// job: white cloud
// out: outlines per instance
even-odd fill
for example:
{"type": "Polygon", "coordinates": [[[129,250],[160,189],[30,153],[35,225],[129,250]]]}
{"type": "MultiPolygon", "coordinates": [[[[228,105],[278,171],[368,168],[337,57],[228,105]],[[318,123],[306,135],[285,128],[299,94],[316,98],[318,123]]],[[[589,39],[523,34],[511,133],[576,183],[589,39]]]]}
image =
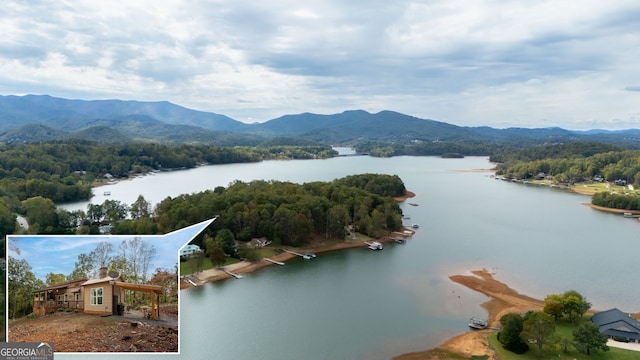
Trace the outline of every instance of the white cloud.
{"type": "Polygon", "coordinates": [[[462,1],[306,1],[281,0],[264,3],[237,1],[125,1],[23,2],[15,0],[4,4],[0,19],[0,67],[0,94],[46,93],[55,96],[89,99],[115,98],[145,100],[166,100],[197,109],[225,114],[239,120],[252,119],[266,120],[289,113],[312,112],[333,113],[360,108],[371,111],[387,109],[462,125],[521,126],[546,126],[550,124],[570,128],[637,124],[637,80],[640,75],[636,60],[640,57],[640,5],[635,1],[510,1],[496,0],[462,1]]]}

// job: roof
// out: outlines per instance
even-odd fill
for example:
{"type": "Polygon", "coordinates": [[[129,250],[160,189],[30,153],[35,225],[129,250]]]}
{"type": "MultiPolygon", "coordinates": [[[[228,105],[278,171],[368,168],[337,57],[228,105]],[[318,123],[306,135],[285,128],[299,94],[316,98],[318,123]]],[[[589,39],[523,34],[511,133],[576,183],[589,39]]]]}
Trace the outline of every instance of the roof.
{"type": "Polygon", "coordinates": [[[598,326],[601,333],[606,335],[623,337],[636,340],[640,340],[640,322],[628,314],[616,308],[611,309],[594,314],[591,320],[594,324],[598,326]]]}
{"type": "Polygon", "coordinates": [[[86,280],[87,282],[87,278],[82,278],[84,279],[73,280],[62,283],[49,286],[39,290],[33,291],[35,294],[35,292],[48,291],[66,288],[71,286],[75,284],[82,285],[86,280]]]}
{"type": "Polygon", "coordinates": [[[86,282],[85,282],[80,285],[83,286],[90,285],[100,283],[114,281],[118,281],[123,279],[121,278],[123,277],[119,276],[115,278],[108,276],[105,277],[96,279],[87,280],[86,282]]]}
{"type": "Polygon", "coordinates": [[[200,247],[197,245],[193,244],[189,244],[180,249],[180,254],[185,254],[191,252],[197,251],[201,251],[200,247]]]}
{"type": "Polygon", "coordinates": [[[162,294],[162,286],[157,285],[143,284],[138,284],[128,283],[116,281],[115,284],[117,286],[125,289],[144,292],[160,294],[162,294]]]}

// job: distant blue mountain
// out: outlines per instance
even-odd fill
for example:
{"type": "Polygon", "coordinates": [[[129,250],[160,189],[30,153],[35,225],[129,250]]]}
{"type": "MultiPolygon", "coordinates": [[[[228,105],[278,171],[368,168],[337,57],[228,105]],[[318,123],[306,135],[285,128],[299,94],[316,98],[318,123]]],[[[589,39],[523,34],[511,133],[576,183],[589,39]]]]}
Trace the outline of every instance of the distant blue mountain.
{"type": "Polygon", "coordinates": [[[414,141],[435,142],[531,144],[553,143],[581,140],[589,141],[639,143],[640,130],[607,131],[603,130],[573,131],[555,127],[530,129],[524,128],[497,129],[489,127],[462,127],[434,120],[419,118],[391,111],[382,111],[374,114],[361,110],[353,110],[331,115],[323,115],[308,113],[283,116],[263,123],[246,124],[223,115],[189,109],[167,102],[152,102],[109,100],[71,100],[42,95],[0,96],[0,141],[9,142],[45,141],[55,139],[81,138],[105,142],[156,141],[170,143],[198,143],[222,145],[253,145],[267,142],[274,138],[280,138],[279,142],[296,142],[287,138],[327,144],[354,144],[366,142],[399,143],[407,144],[414,141]]]}

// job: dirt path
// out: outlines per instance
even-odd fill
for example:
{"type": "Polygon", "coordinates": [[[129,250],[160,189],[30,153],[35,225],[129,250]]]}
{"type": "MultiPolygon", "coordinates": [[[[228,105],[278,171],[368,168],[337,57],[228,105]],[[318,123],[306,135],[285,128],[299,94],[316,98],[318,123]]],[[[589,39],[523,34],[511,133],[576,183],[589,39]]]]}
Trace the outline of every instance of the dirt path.
{"type": "Polygon", "coordinates": [[[62,313],[40,317],[33,319],[23,318],[9,324],[9,341],[16,342],[54,342],[54,352],[178,352],[178,327],[172,327],[140,321],[134,321],[117,316],[102,317],[97,315],[62,313]]]}

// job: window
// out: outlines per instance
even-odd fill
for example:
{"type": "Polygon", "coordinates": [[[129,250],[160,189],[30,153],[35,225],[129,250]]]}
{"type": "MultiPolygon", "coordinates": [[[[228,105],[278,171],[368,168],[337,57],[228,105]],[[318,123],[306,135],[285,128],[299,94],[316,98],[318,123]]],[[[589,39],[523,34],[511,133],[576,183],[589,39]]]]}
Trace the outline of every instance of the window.
{"type": "Polygon", "coordinates": [[[93,288],[91,289],[90,300],[90,304],[93,305],[102,305],[103,303],[103,288],[93,288]]]}

